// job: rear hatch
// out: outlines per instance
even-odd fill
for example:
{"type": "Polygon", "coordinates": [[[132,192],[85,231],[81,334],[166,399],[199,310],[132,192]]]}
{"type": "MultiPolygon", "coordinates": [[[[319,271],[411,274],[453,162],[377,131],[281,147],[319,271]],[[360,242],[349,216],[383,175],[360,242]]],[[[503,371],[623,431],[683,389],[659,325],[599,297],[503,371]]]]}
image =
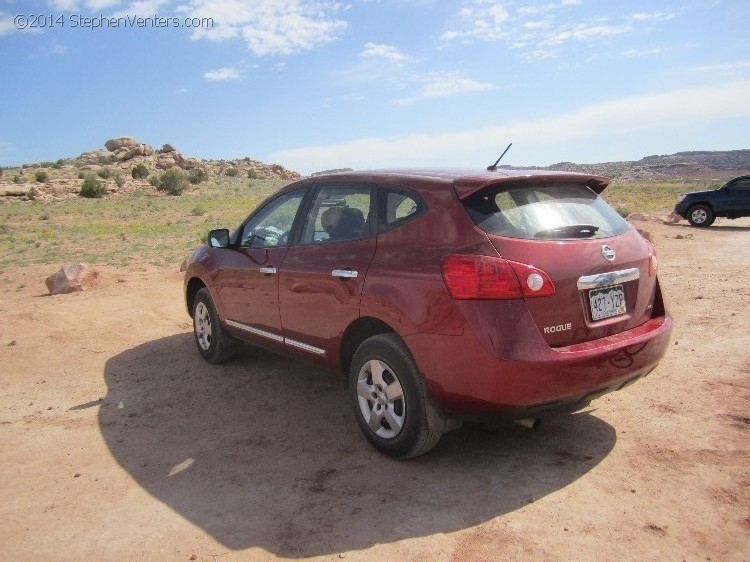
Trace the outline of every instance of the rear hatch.
{"type": "MultiPolygon", "coordinates": [[[[523,180],[486,185],[463,198],[462,202],[472,220],[486,235],[502,258],[537,268],[545,272],[554,286],[554,294],[536,297],[525,296],[528,308],[543,338],[551,347],[564,347],[616,334],[640,325],[651,318],[656,284],[655,261],[651,245],[582,181],[570,178],[558,179],[527,178],[523,180]]],[[[519,282],[523,286],[530,281],[520,274],[519,282]]]]}

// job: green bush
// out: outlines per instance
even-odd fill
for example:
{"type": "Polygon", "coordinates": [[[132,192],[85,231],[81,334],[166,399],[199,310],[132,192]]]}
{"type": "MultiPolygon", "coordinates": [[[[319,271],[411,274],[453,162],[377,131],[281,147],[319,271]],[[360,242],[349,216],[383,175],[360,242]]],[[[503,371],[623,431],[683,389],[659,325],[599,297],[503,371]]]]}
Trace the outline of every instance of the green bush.
{"type": "Polygon", "coordinates": [[[139,163],[132,169],[131,174],[134,179],[140,179],[145,178],[149,176],[149,171],[147,167],[143,164],[139,163]]]}
{"type": "Polygon", "coordinates": [[[249,169],[247,173],[248,180],[249,179],[258,179],[258,175],[256,171],[253,169],[249,169]]]}
{"type": "Polygon", "coordinates": [[[208,179],[208,175],[206,171],[202,169],[198,168],[193,168],[188,174],[188,181],[192,184],[198,184],[208,179]]]}
{"type": "Polygon", "coordinates": [[[82,185],[79,195],[86,198],[100,198],[105,194],[105,189],[101,181],[97,180],[95,176],[91,175],[87,175],[84,179],[82,185]]]}
{"type": "Polygon", "coordinates": [[[104,168],[97,170],[97,174],[100,178],[104,179],[108,179],[112,176],[111,170],[104,168]]]}
{"type": "Polygon", "coordinates": [[[119,171],[115,173],[114,178],[115,183],[119,189],[125,186],[125,180],[122,176],[120,172],[119,171]]]}
{"type": "Polygon", "coordinates": [[[63,159],[61,158],[54,163],[51,167],[55,169],[61,169],[64,163],[63,159]]]}
{"type": "Polygon", "coordinates": [[[180,170],[174,168],[166,171],[161,175],[157,189],[161,191],[165,191],[167,194],[176,196],[181,195],[187,184],[187,180],[185,174],[180,170]]]}
{"type": "Polygon", "coordinates": [[[236,168],[229,168],[224,171],[224,175],[228,177],[234,177],[238,176],[239,172],[240,171],[236,168]]]}
{"type": "Polygon", "coordinates": [[[44,171],[37,171],[35,174],[35,178],[37,182],[42,183],[46,183],[49,179],[48,174],[44,171]]]}
{"type": "Polygon", "coordinates": [[[20,175],[15,175],[13,178],[13,183],[16,184],[20,184],[22,180],[20,175]]]}
{"type": "Polygon", "coordinates": [[[161,183],[159,176],[155,174],[149,177],[149,184],[154,187],[158,189],[160,189],[161,183]]]}
{"type": "Polygon", "coordinates": [[[78,174],[78,179],[83,179],[85,178],[85,174],[81,170],[78,174]]]}

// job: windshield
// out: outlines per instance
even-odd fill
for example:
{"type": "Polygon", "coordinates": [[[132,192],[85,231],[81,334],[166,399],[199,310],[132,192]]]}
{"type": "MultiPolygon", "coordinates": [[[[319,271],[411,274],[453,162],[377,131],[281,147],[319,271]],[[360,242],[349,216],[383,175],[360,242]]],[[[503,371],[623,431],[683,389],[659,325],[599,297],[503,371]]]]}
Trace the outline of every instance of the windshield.
{"type": "Polygon", "coordinates": [[[538,239],[600,238],[615,236],[624,232],[629,228],[624,219],[587,186],[580,184],[557,184],[510,186],[503,184],[484,188],[463,201],[466,210],[477,226],[488,233],[515,238],[538,239]]]}

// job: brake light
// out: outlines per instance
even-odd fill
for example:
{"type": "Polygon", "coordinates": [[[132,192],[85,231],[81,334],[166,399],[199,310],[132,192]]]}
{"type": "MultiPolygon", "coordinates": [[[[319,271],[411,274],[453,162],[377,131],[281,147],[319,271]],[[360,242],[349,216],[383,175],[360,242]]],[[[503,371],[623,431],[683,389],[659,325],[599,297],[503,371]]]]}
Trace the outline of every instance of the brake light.
{"type": "Polygon", "coordinates": [[[511,299],[552,295],[556,291],[548,275],[540,269],[531,266],[494,257],[477,255],[450,255],[443,258],[442,267],[444,280],[453,299],[511,299]]]}

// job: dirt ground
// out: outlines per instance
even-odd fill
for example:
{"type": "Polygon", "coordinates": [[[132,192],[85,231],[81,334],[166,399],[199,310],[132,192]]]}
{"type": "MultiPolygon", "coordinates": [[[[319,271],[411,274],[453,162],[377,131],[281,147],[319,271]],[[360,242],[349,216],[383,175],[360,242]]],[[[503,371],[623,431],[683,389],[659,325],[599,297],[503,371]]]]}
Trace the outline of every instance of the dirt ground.
{"type": "Polygon", "coordinates": [[[180,273],[149,266],[139,270],[103,268],[100,286],[84,293],[47,297],[43,279],[55,268],[35,266],[3,271],[0,311],[0,554],[7,560],[256,560],[311,557],[356,560],[750,560],[750,219],[720,220],[709,230],[647,222],[636,225],[650,231],[660,254],[660,274],[676,324],[669,353],[657,370],[633,386],[595,401],[590,409],[531,430],[520,427],[492,430],[469,425],[446,435],[430,455],[400,463],[375,453],[361,436],[337,377],[250,347],[230,366],[209,366],[197,355],[182,301],[180,273]]]}

